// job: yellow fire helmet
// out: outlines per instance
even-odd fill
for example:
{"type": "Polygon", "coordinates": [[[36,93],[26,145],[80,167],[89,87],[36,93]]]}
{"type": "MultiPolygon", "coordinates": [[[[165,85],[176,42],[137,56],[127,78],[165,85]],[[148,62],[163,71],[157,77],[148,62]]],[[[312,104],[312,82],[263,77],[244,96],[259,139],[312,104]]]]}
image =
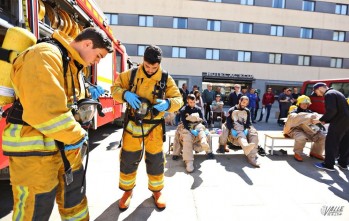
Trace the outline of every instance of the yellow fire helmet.
{"type": "Polygon", "coordinates": [[[297,100],[297,104],[295,105],[299,106],[299,104],[304,103],[309,104],[310,106],[311,102],[311,101],[309,97],[305,95],[302,95],[298,97],[297,100]]]}

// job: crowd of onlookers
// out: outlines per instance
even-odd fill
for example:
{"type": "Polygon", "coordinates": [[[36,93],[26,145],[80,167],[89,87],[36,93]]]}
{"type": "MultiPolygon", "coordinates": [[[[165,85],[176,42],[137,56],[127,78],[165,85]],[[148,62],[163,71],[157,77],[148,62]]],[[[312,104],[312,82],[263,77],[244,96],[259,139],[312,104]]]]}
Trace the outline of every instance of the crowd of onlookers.
{"type": "MultiPolygon", "coordinates": [[[[259,89],[244,87],[239,84],[235,84],[229,96],[222,92],[221,86],[217,86],[214,91],[211,83],[207,84],[207,88],[201,92],[197,85],[193,85],[192,90],[189,92],[187,84],[184,82],[179,90],[182,95],[185,106],[188,94],[194,94],[196,99],[196,106],[200,107],[205,120],[207,120],[208,126],[212,126],[213,122],[212,118],[216,118],[218,112],[223,112],[222,108],[224,104],[232,107],[238,104],[239,100],[242,96],[247,96],[249,99],[248,109],[250,110],[252,123],[261,122],[266,114],[265,122],[268,123],[272,106],[276,100],[279,104],[279,111],[277,123],[281,126],[285,125],[283,119],[287,117],[287,113],[291,105],[294,105],[301,94],[298,92],[298,88],[296,87],[291,88],[285,87],[282,92],[276,97],[271,87],[267,88],[267,90],[261,97],[259,89]],[[258,112],[259,114],[259,118],[257,118],[258,112]]],[[[177,114],[175,120],[176,126],[180,120],[179,114],[177,114]]],[[[226,117],[222,114],[223,123],[226,117]]]]}

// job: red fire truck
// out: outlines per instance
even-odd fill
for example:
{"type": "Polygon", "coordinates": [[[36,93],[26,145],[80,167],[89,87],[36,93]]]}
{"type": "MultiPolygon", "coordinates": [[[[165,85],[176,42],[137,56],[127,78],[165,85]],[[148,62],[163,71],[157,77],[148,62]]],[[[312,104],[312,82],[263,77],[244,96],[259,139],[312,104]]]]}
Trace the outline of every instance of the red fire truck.
{"type": "MultiPolygon", "coordinates": [[[[90,83],[101,85],[106,92],[99,99],[103,107],[104,117],[95,116],[92,128],[94,129],[121,117],[123,104],[118,103],[111,98],[110,91],[110,86],[119,73],[127,69],[128,66],[125,48],[114,36],[110,28],[107,24],[106,17],[93,0],[1,0],[0,5],[0,45],[2,45],[7,29],[14,26],[18,26],[29,30],[35,35],[37,39],[51,35],[57,29],[62,31],[71,37],[76,36],[83,28],[90,27],[98,27],[104,30],[113,43],[114,48],[114,52],[109,54],[98,64],[84,70],[89,76],[90,83]]],[[[0,170],[8,166],[8,158],[3,156],[1,146],[0,149],[0,170]]],[[[5,123],[5,119],[1,119],[0,128],[0,143],[1,141],[1,136],[5,123]]],[[[5,106],[3,109],[9,108],[5,106]]]]}

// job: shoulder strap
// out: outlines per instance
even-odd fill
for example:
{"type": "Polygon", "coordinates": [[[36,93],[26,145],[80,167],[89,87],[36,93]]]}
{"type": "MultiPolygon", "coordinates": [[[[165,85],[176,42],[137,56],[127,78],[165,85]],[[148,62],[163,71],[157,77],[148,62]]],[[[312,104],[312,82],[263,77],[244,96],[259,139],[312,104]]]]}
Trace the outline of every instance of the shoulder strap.
{"type": "Polygon", "coordinates": [[[131,88],[132,89],[134,85],[134,81],[138,68],[134,68],[131,70],[131,74],[129,84],[129,89],[131,92],[131,88]]]}
{"type": "Polygon", "coordinates": [[[162,70],[162,75],[161,79],[159,83],[159,88],[158,95],[163,96],[165,92],[168,78],[168,72],[166,70],[162,70]]]}
{"type": "Polygon", "coordinates": [[[68,57],[68,52],[66,48],[58,41],[55,39],[49,37],[45,37],[38,40],[37,43],[42,43],[44,42],[49,43],[54,45],[60,50],[62,57],[63,65],[63,69],[64,77],[66,77],[67,69],[68,71],[68,66],[70,59],[69,55],[68,57]]]}

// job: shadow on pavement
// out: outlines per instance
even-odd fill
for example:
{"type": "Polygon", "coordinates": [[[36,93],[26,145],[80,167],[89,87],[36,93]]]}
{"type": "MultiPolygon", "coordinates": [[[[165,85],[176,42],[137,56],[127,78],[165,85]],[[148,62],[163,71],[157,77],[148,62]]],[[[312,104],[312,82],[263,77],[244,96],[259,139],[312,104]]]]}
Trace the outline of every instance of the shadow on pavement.
{"type": "MultiPolygon", "coordinates": [[[[159,209],[155,209],[155,204],[154,207],[145,207],[144,205],[154,204],[153,203],[153,199],[154,198],[150,197],[146,199],[140,204],[139,204],[137,208],[136,208],[124,219],[122,219],[126,221],[141,220],[148,220],[154,210],[158,210],[159,209]]],[[[120,211],[118,207],[119,200],[112,204],[99,216],[94,220],[97,221],[113,221],[118,220],[120,215],[123,211],[120,211]]],[[[130,207],[128,210],[130,210],[134,209],[130,207]]],[[[127,210],[123,212],[125,212],[126,214],[127,210]]]]}
{"type": "MultiPolygon", "coordinates": [[[[247,161],[246,156],[243,154],[216,154],[215,157],[216,161],[222,165],[223,167],[224,165],[225,170],[229,172],[233,172],[240,176],[245,182],[245,183],[249,185],[253,185],[253,181],[250,178],[242,169],[245,167],[249,167],[254,168],[252,165],[250,165],[247,161]]],[[[256,169],[258,170],[260,168],[255,168],[256,169]]]]}
{"type": "MultiPolygon", "coordinates": [[[[315,167],[314,163],[320,162],[319,160],[315,159],[308,158],[303,162],[299,162],[295,161],[292,156],[292,159],[287,159],[287,163],[299,173],[310,178],[327,185],[329,190],[335,194],[337,196],[349,202],[349,183],[340,175],[339,170],[339,169],[335,167],[336,171],[324,171],[315,167]],[[331,180],[327,179],[323,179],[323,173],[327,173],[328,176],[331,177],[331,180]]],[[[342,171],[347,180],[349,179],[349,171],[342,171]]],[[[308,157],[303,157],[306,158],[308,157]]]]}

